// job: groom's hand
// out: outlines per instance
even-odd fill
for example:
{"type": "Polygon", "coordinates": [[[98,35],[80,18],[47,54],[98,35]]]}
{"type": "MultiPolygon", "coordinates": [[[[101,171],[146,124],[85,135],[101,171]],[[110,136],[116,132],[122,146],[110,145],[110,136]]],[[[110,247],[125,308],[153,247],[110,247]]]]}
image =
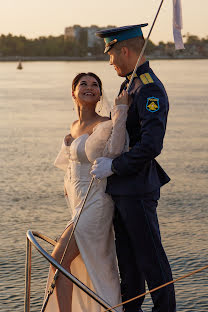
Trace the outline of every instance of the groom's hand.
{"type": "Polygon", "coordinates": [[[100,179],[106,178],[113,174],[112,170],[111,169],[112,163],[112,159],[105,157],[99,157],[94,161],[91,172],[90,172],[95,178],[100,179]]]}

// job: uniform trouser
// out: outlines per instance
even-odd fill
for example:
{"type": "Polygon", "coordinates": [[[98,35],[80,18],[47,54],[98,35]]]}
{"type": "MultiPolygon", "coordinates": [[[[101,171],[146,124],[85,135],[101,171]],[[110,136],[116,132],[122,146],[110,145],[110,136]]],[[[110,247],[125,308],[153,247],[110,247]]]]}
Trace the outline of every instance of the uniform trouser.
{"type": "MultiPolygon", "coordinates": [[[[115,204],[115,212],[114,225],[116,241],[116,247],[121,280],[122,302],[145,292],[145,279],[150,290],[173,279],[170,266],[161,242],[160,232],[159,227],[156,210],[159,197],[159,190],[140,197],[134,196],[112,196],[115,204]]],[[[176,307],[174,287],[173,284],[161,289],[151,294],[154,306],[152,312],[176,312],[176,307]]],[[[124,305],[125,312],[138,312],[143,302],[144,297],[124,305]]]]}

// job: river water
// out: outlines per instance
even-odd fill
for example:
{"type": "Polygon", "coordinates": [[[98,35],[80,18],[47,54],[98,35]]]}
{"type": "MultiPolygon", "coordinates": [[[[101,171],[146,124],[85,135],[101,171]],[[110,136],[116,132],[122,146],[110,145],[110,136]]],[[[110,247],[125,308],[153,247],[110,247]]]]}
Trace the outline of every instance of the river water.
{"type": "MultiPolygon", "coordinates": [[[[92,71],[98,74],[103,81],[106,97],[112,103],[122,81],[107,62],[28,62],[23,64],[23,71],[17,71],[15,63],[0,63],[0,197],[0,310],[6,312],[14,311],[18,312],[23,311],[24,298],[25,250],[26,231],[30,229],[38,231],[54,239],[62,231],[70,217],[63,196],[63,173],[52,165],[59,150],[62,140],[75,116],[70,91],[71,81],[78,72],[92,71]]],[[[171,178],[171,182],[162,189],[158,212],[162,238],[175,278],[179,277],[208,264],[208,214],[207,210],[208,136],[208,60],[159,60],[151,62],[151,67],[165,84],[170,100],[170,111],[163,152],[157,159],[171,178]]],[[[208,269],[175,284],[177,300],[177,311],[190,312],[208,312],[208,269]]],[[[47,261],[33,248],[32,261],[31,311],[39,311],[43,297],[48,267],[47,261]]],[[[147,295],[144,306],[144,312],[151,312],[151,300],[147,295]]],[[[49,245],[44,245],[50,251],[49,245]]]]}

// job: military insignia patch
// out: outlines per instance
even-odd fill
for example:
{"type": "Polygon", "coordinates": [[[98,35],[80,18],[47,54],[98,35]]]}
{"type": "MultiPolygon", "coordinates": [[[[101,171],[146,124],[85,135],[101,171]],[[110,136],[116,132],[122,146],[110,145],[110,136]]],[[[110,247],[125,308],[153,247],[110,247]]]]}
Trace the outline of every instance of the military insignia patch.
{"type": "Polygon", "coordinates": [[[155,112],[159,110],[160,106],[159,105],[159,99],[154,97],[151,97],[147,98],[147,100],[146,109],[151,112],[155,112]]]}

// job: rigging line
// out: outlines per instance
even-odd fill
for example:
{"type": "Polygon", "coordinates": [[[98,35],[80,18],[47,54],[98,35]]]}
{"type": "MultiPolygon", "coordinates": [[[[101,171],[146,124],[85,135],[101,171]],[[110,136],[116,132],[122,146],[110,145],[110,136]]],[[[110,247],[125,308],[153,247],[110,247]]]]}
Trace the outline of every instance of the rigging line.
{"type": "Polygon", "coordinates": [[[146,295],[151,293],[164,287],[174,283],[185,278],[200,272],[208,268],[208,265],[205,266],[201,268],[184,275],[183,276],[176,279],[168,282],[155,288],[148,291],[135,297],[125,301],[115,306],[111,307],[111,309],[109,309],[108,309],[103,312],[111,311],[112,308],[113,310],[114,309],[120,306],[128,303],[146,295]]]}
{"type": "MultiPolygon", "coordinates": [[[[94,177],[92,177],[92,178],[89,185],[88,189],[85,196],[81,207],[76,220],[74,224],[73,228],[66,246],[61,259],[60,262],[61,265],[63,261],[63,260],[70,242],[74,233],[80,217],[86,202],[88,196],[91,188],[94,181],[94,177]]],[[[59,271],[60,270],[56,269],[53,279],[48,289],[47,296],[44,302],[42,307],[41,312],[44,312],[45,310],[49,299],[54,290],[56,281],[59,275],[59,271]]]]}
{"type": "Polygon", "coordinates": [[[89,185],[88,189],[85,196],[81,207],[76,220],[75,222],[71,233],[67,244],[62,257],[60,264],[61,264],[63,260],[67,249],[74,233],[80,217],[86,202],[88,196],[91,188],[94,181],[94,177],[92,177],[92,178],[89,185]]]}
{"type": "Polygon", "coordinates": [[[129,90],[131,85],[134,78],[134,76],[136,72],[142,57],[146,48],[147,44],[149,40],[149,38],[155,23],[161,8],[164,1],[165,0],[162,0],[160,4],[157,12],[151,27],[147,37],[145,41],[144,45],[142,49],[138,59],[130,80],[127,88],[127,93],[129,93],[129,90]]]}

